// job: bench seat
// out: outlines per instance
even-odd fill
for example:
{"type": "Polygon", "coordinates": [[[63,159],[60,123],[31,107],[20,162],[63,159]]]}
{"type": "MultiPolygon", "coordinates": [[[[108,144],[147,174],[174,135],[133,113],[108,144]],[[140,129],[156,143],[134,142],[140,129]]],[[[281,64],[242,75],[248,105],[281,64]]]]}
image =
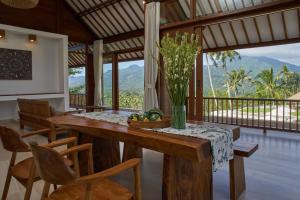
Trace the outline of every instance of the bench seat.
{"type": "Polygon", "coordinates": [[[230,194],[231,200],[238,200],[239,198],[243,193],[246,189],[245,173],[244,162],[244,158],[248,158],[249,157],[258,150],[258,144],[249,143],[241,142],[238,141],[234,143],[234,148],[233,146],[234,152],[234,159],[230,160],[229,164],[230,178],[230,194]]]}

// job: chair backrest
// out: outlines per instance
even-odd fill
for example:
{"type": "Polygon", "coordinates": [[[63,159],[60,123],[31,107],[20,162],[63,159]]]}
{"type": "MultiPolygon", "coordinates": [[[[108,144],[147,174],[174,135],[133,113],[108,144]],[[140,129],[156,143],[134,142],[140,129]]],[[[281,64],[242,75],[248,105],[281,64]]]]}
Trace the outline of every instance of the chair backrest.
{"type": "Polygon", "coordinates": [[[52,116],[53,112],[53,111],[48,101],[42,100],[24,99],[17,99],[19,110],[21,113],[25,113],[38,116],[47,118],[52,116]]]}
{"type": "Polygon", "coordinates": [[[47,182],[51,184],[63,185],[67,184],[71,182],[77,178],[75,171],[74,171],[67,165],[65,163],[62,156],[57,152],[54,150],[50,148],[44,147],[37,145],[37,143],[33,142],[30,143],[31,150],[33,155],[37,170],[41,178],[47,182]]]}
{"type": "Polygon", "coordinates": [[[19,134],[19,133],[12,129],[2,126],[0,126],[0,136],[3,146],[7,151],[16,152],[29,152],[30,150],[29,146],[25,143],[23,139],[19,134]]]}

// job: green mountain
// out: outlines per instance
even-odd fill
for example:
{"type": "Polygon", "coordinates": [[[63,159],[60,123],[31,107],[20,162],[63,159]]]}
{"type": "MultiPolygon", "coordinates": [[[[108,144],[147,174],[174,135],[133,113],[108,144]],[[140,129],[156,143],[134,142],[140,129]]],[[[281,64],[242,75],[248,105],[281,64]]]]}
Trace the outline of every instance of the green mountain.
{"type": "MultiPolygon", "coordinates": [[[[295,72],[300,73],[300,66],[298,66],[271,58],[267,57],[247,56],[241,56],[241,59],[237,59],[232,62],[228,62],[227,67],[227,71],[232,71],[230,70],[241,68],[245,69],[246,72],[250,72],[249,76],[250,75],[254,79],[262,70],[267,69],[273,67],[274,71],[275,74],[279,72],[282,68],[283,65],[287,65],[289,70],[295,72]]],[[[224,84],[224,82],[226,74],[225,70],[219,67],[218,68],[214,67],[210,67],[211,71],[212,80],[215,90],[221,90],[225,89],[224,84]]],[[[204,88],[204,95],[207,95],[211,90],[209,82],[208,71],[207,66],[204,66],[203,74],[204,88]]],[[[249,85],[245,86],[244,90],[249,93],[253,92],[254,88],[249,85]]]]}
{"type": "MultiPolygon", "coordinates": [[[[227,63],[228,71],[242,67],[246,70],[246,72],[250,71],[250,75],[254,78],[257,74],[263,70],[268,68],[273,67],[275,74],[279,72],[285,63],[291,71],[298,72],[300,73],[300,66],[298,66],[267,57],[242,56],[240,60],[236,60],[231,63],[227,63]]],[[[134,90],[143,89],[144,85],[144,69],[142,66],[132,65],[130,67],[123,69],[119,70],[119,84],[121,90],[134,90]]],[[[225,70],[220,68],[211,67],[211,71],[213,82],[215,89],[219,90],[224,89],[225,70]]],[[[112,86],[111,79],[112,75],[112,71],[110,70],[104,73],[104,91],[111,91],[112,86]]],[[[210,89],[207,66],[204,66],[203,74],[204,88],[204,95],[207,95],[209,93],[210,89]]],[[[70,87],[72,87],[84,84],[85,80],[84,76],[79,76],[77,77],[70,77],[70,87]]],[[[249,86],[244,89],[250,92],[254,89],[249,86]]]]}
{"type": "MultiPolygon", "coordinates": [[[[132,65],[127,68],[119,70],[119,82],[120,90],[132,90],[143,89],[144,87],[144,67],[143,67],[136,65],[132,65]]],[[[112,71],[110,70],[104,73],[104,80],[103,78],[105,89],[104,87],[104,91],[111,91],[112,87],[112,71]]]]}

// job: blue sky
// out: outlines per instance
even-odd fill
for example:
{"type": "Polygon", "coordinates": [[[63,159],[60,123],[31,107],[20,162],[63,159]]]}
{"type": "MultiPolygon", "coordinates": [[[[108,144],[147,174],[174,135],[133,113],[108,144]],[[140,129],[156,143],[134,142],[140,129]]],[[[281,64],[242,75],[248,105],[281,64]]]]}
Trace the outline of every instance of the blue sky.
{"type": "MultiPolygon", "coordinates": [[[[237,50],[241,55],[254,56],[263,56],[272,58],[285,62],[300,66],[300,43],[295,44],[281,45],[276,46],[262,47],[257,48],[245,49],[237,50]]],[[[119,63],[119,68],[122,69],[126,68],[132,65],[144,66],[144,62],[143,60],[141,61],[137,61],[125,62],[119,63]]],[[[111,70],[111,64],[105,64],[104,67],[104,72],[111,70]]],[[[75,76],[80,76],[84,75],[84,71],[82,71],[82,73],[75,76]]],[[[204,64],[206,64],[206,60],[204,58],[204,64]]]]}

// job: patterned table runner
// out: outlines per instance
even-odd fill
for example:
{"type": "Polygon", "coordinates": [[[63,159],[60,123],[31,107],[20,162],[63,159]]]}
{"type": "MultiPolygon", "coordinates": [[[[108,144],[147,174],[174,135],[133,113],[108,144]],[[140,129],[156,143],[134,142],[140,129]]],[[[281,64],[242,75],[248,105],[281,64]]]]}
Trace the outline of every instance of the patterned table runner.
{"type": "MultiPolygon", "coordinates": [[[[153,131],[161,134],[165,133],[196,137],[198,138],[205,139],[209,140],[211,142],[213,170],[216,171],[219,169],[230,160],[233,159],[233,135],[232,130],[223,128],[217,126],[209,125],[204,125],[186,123],[186,129],[180,129],[180,130],[172,128],[153,129],[153,131]]],[[[105,121],[122,125],[128,126],[127,121],[129,114],[127,113],[114,114],[109,112],[92,112],[94,113],[73,114],[76,116],[84,117],[92,119],[105,121]]]]}

